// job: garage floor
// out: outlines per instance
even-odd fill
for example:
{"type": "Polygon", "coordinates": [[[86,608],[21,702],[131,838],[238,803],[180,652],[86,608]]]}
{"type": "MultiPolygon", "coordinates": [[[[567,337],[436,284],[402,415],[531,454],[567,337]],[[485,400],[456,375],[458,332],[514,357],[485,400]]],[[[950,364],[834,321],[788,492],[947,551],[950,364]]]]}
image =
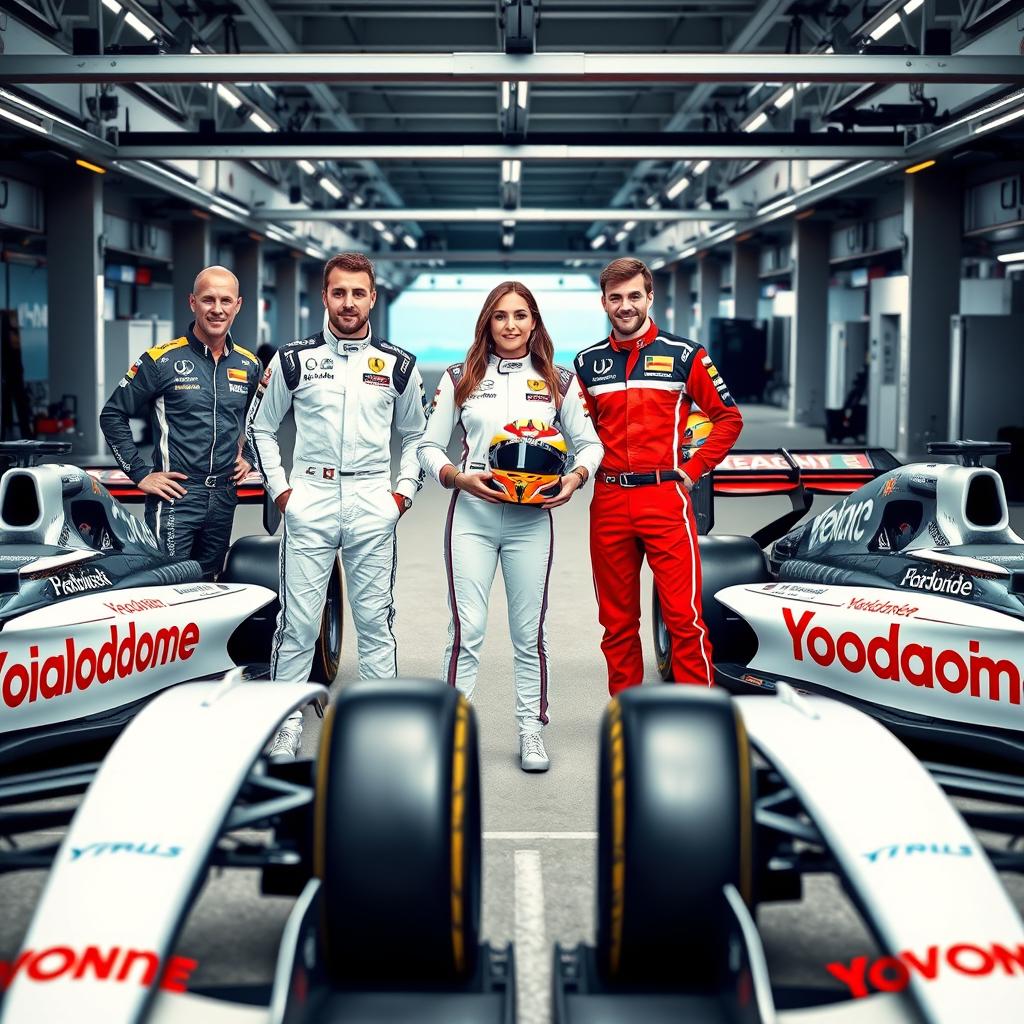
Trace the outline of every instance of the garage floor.
{"type": "MultiPolygon", "coordinates": [[[[548,1019],[551,942],[572,943],[593,938],[598,722],[608,699],[587,544],[588,489],[556,513],[556,550],[547,623],[550,657],[550,726],[545,734],[553,768],[545,775],[526,775],[518,769],[511,655],[503,587],[495,586],[475,705],[481,736],[485,860],[483,934],[493,943],[517,942],[520,1021],[531,1024],[548,1019]]],[[[191,981],[194,987],[270,980],[278,940],[291,900],[258,898],[255,872],[235,872],[211,878],[182,936],[178,952],[200,961],[191,981]]],[[[437,677],[449,620],[440,540],[449,494],[429,482],[399,527],[399,564],[396,593],[400,672],[408,677],[437,677]]],[[[767,906],[758,914],[775,982],[836,990],[838,983],[825,971],[825,963],[874,953],[874,944],[831,876],[809,878],[802,903],[767,906]]],[[[0,960],[14,956],[45,877],[39,872],[0,877],[0,960]]],[[[786,427],[780,409],[747,406],[740,447],[812,447],[822,444],[822,431],[786,427]]],[[[789,506],[785,499],[734,499],[718,504],[716,533],[748,533],[789,506]]],[[[346,616],[346,641],[336,691],[355,676],[355,648],[350,616],[346,616]]],[[[236,536],[259,530],[258,511],[248,508],[237,514],[236,536]]],[[[307,719],[303,748],[308,755],[315,752],[319,728],[315,717],[307,719]]],[[[1024,908],[1024,884],[1005,875],[1020,907],[1024,908]]],[[[646,614],[650,603],[649,573],[643,600],[646,614]]],[[[649,651],[649,622],[645,621],[642,636],[649,651]]],[[[652,655],[647,680],[657,680],[652,655]]],[[[182,736],[182,753],[187,756],[188,736],[182,736]]],[[[1024,515],[1015,509],[1018,531],[1024,515]]]]}

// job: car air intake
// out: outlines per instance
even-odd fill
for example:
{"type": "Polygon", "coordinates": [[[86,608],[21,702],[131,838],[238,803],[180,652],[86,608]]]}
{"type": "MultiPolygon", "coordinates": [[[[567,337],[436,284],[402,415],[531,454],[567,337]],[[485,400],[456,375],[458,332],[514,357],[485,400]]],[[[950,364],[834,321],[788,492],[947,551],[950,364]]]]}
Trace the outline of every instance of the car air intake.
{"type": "Polygon", "coordinates": [[[38,490],[38,482],[32,474],[13,471],[4,476],[2,492],[2,508],[0,508],[0,529],[25,529],[34,527],[42,517],[42,504],[38,490]]]}
{"type": "Polygon", "coordinates": [[[997,486],[997,477],[986,473],[973,475],[969,482],[965,503],[965,518],[968,525],[977,528],[991,528],[1000,524],[1006,514],[1004,495],[1001,488],[997,486]]]}

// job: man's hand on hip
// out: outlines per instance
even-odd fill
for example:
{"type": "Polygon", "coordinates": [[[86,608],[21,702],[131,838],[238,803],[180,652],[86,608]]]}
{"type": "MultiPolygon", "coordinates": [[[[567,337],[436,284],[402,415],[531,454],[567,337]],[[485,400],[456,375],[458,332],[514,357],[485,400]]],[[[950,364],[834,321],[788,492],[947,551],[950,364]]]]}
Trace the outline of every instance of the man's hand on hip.
{"type": "Polygon", "coordinates": [[[685,471],[680,471],[682,478],[682,482],[687,492],[691,491],[694,485],[694,483],[685,471]]]}
{"type": "Polygon", "coordinates": [[[232,479],[233,483],[237,485],[241,483],[248,476],[252,469],[252,465],[243,457],[240,455],[236,457],[232,479]]]}
{"type": "Polygon", "coordinates": [[[137,485],[141,491],[167,501],[173,502],[177,498],[182,497],[188,492],[177,480],[188,480],[186,474],[175,472],[154,471],[143,478],[137,485]]]}
{"type": "Polygon", "coordinates": [[[283,514],[292,492],[292,488],[290,488],[278,495],[275,499],[275,504],[280,512],[283,514]]]}
{"type": "Polygon", "coordinates": [[[411,499],[404,495],[397,492],[391,492],[393,499],[394,499],[399,510],[399,518],[408,511],[412,504],[411,499]]]}

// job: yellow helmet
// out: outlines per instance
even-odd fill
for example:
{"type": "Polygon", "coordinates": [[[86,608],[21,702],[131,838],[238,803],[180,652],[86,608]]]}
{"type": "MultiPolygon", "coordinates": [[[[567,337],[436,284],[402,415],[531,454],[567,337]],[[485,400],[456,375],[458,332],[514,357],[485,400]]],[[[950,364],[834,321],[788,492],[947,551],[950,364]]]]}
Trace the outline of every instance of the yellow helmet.
{"type": "Polygon", "coordinates": [[[540,420],[520,419],[506,425],[492,437],[489,447],[489,467],[493,477],[489,485],[503,501],[527,505],[539,505],[554,495],[542,493],[543,489],[559,481],[567,461],[568,451],[564,437],[556,428],[540,420]]]}
{"type": "Polygon", "coordinates": [[[711,434],[712,423],[703,412],[691,412],[688,418],[681,446],[683,461],[687,460],[697,448],[701,447],[711,434]]]}

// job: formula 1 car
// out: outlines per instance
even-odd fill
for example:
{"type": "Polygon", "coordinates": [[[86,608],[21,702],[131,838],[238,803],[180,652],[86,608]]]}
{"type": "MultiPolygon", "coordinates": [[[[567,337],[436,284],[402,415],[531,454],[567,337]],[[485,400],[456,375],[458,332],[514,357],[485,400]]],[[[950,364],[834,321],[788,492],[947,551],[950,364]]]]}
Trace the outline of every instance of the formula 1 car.
{"type": "MultiPolygon", "coordinates": [[[[635,687],[611,701],[601,729],[596,944],[555,949],[553,1012],[557,1024],[957,1024],[979,1018],[990,1024],[1015,1024],[1024,1012],[1024,922],[996,875],[998,870],[1024,871],[1024,856],[1011,848],[986,849],[947,798],[934,778],[889,731],[871,717],[834,699],[802,695],[782,681],[770,696],[731,696],[721,687],[635,687]],[[756,923],[757,908],[767,901],[799,899],[803,875],[835,872],[878,947],[843,960],[818,963],[822,982],[792,986],[772,978],[756,923]]],[[[977,824],[1019,835],[1024,786],[1017,784],[1009,794],[1018,809],[977,824]]],[[[988,780],[976,778],[978,797],[988,780]]]]}
{"type": "Polygon", "coordinates": [[[0,872],[49,867],[48,881],[18,953],[0,967],[0,1023],[83,1021],[129,1024],[316,1024],[392,1022],[514,1024],[514,985],[512,953],[480,943],[482,851],[479,762],[475,720],[466,700],[441,682],[392,680],[347,686],[326,712],[318,758],[274,765],[262,755],[268,741],[292,711],[327,697],[323,686],[243,679],[237,674],[221,681],[187,683],[157,695],[123,731],[102,763],[0,779],[0,835],[15,840],[43,829],[68,827],[60,842],[0,844],[0,872]],[[202,991],[191,984],[196,962],[175,952],[178,935],[209,871],[214,867],[259,869],[264,893],[298,895],[282,935],[273,983],[202,991]],[[47,799],[80,796],[77,809],[47,799]]]}
{"type": "MultiPolygon", "coordinates": [[[[0,477],[0,764],[68,745],[108,742],[154,693],[180,682],[215,676],[238,664],[260,665],[268,660],[277,607],[278,541],[275,537],[245,537],[233,545],[218,583],[203,580],[198,562],[165,557],[150,530],[115,499],[97,477],[74,465],[33,465],[38,458],[65,454],[71,446],[58,442],[11,442],[0,444],[0,462],[15,463],[0,477]]],[[[328,682],[334,679],[340,655],[342,612],[341,569],[337,564],[329,590],[314,666],[314,679],[328,682]]]]}
{"type": "MultiPolygon", "coordinates": [[[[931,443],[929,454],[957,457],[961,464],[931,463],[901,466],[885,451],[734,453],[714,472],[714,495],[790,493],[794,511],[750,537],[701,536],[704,617],[713,647],[717,682],[736,693],[771,692],[779,681],[846,701],[877,717],[922,755],[978,764],[1024,760],[1024,717],[1020,716],[1024,628],[1024,542],[1010,528],[1001,477],[979,464],[982,457],[1004,453],[1007,445],[976,442],[931,443]],[[840,502],[793,529],[809,507],[812,493],[845,493],[840,502]]],[[[670,671],[670,641],[655,607],[655,641],[663,677],[670,671]]]]}

